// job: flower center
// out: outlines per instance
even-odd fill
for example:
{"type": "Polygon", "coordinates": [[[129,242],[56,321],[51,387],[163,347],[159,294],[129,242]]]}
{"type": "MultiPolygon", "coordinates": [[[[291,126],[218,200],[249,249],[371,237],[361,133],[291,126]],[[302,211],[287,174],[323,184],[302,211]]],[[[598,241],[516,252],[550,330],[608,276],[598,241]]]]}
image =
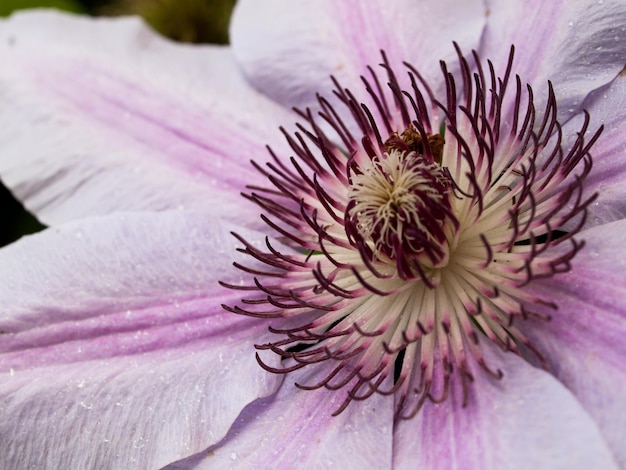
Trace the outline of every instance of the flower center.
{"type": "Polygon", "coordinates": [[[393,142],[386,145],[387,152],[380,158],[376,157],[355,168],[350,178],[346,219],[346,229],[348,236],[371,250],[372,259],[395,261],[398,273],[404,280],[418,276],[415,265],[420,264],[419,271],[444,266],[448,262],[449,238],[451,232],[448,220],[452,218],[450,200],[452,187],[448,176],[434,160],[432,148],[426,151],[414,142],[403,150],[399,144],[393,142]]]}
{"type": "Polygon", "coordinates": [[[410,90],[405,92],[383,53],[383,66],[389,81],[385,90],[371,68],[371,80],[363,78],[369,102],[359,103],[348,89],[336,88],[337,106],[320,96],[318,113],[297,111],[305,123],[299,125],[300,132],[287,138],[295,157],[282,159],[272,152],[273,160],[260,170],[270,181],[267,187],[253,187],[247,197],[264,211],[263,219],[275,236],[264,251],[240,237],[251,264],[238,266],[250,279],[246,285],[223,285],[243,292],[240,304],[224,308],[235,313],[265,318],[276,340],[256,347],[274,352],[282,358],[282,367],[271,367],[259,359],[260,365],[272,373],[285,373],[315,365],[327,368],[320,381],[297,385],[304,389],[323,387],[345,394],[340,412],[351,402],[378,393],[395,396],[398,413],[413,417],[427,400],[442,401],[452,386],[460,387],[464,398],[477,371],[501,378],[501,372],[490,369],[480,346],[487,341],[513,353],[532,352],[543,359],[524,334],[524,320],[546,319],[533,312],[539,303],[555,309],[556,305],[527,291],[526,285],[571,269],[571,260],[584,244],[574,238],[585,222],[587,208],[596,196],[583,197],[583,183],[592,166],[589,151],[602,129],[585,141],[589,120],[587,113],[576,140],[564,148],[554,92],[549,84],[546,109],[535,109],[532,90],[523,87],[519,78],[512,94],[506,92],[512,72],[513,47],[503,75],[498,77],[491,62],[486,67],[476,59],[474,75],[459,48],[460,85],[442,63],[444,88],[441,101],[413,67],[407,64],[410,90]]]}

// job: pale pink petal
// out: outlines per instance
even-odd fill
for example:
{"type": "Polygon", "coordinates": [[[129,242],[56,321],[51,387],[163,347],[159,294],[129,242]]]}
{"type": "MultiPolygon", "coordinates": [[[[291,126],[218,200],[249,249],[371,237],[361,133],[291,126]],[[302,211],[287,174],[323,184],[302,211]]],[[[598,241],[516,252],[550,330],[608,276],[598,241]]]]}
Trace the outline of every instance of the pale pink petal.
{"type": "Polygon", "coordinates": [[[492,378],[479,369],[474,371],[475,381],[469,385],[469,403],[463,408],[460,389],[440,405],[427,402],[415,418],[398,422],[394,436],[394,469],[407,469],[426,468],[430,470],[467,469],[549,470],[598,469],[617,469],[614,460],[595,424],[571,393],[553,377],[544,371],[536,368],[511,353],[505,353],[485,345],[488,366],[503,371],[504,377],[499,380],[492,378]]]}
{"type": "Polygon", "coordinates": [[[206,208],[229,217],[249,218],[238,207],[240,189],[259,178],[248,163],[250,159],[266,160],[268,154],[265,144],[281,145],[284,140],[277,129],[279,123],[289,124],[294,120],[292,114],[251,89],[242,77],[229,49],[224,47],[179,45],[159,37],[137,19],[94,19],[38,10],[0,21],[0,174],[3,180],[44,222],[55,223],[84,216],[123,210],[186,208],[206,208]]]}
{"type": "Polygon", "coordinates": [[[427,79],[435,79],[433,86],[443,90],[439,60],[456,60],[452,41],[458,41],[466,52],[477,46],[485,23],[485,9],[482,2],[474,0],[465,1],[445,0],[434,2],[419,2],[407,0],[392,2],[380,0],[366,2],[321,0],[303,3],[286,0],[273,0],[260,3],[253,0],[239,0],[231,25],[231,38],[234,51],[250,81],[260,90],[285,105],[304,107],[314,105],[315,93],[329,94],[332,85],[328,78],[332,73],[342,84],[358,94],[362,88],[359,76],[366,73],[366,66],[370,65],[377,69],[381,59],[380,49],[385,50],[393,66],[404,76],[403,59],[418,67],[427,79]]]}
{"type": "MultiPolygon", "coordinates": [[[[604,129],[599,139],[591,149],[593,160],[592,171],[585,181],[585,188],[588,195],[598,193],[598,198],[590,207],[586,225],[589,227],[626,218],[626,74],[620,74],[610,85],[592,94],[584,105],[591,117],[591,124],[588,138],[600,125],[604,125],[604,129]]],[[[570,143],[577,138],[576,131],[580,130],[580,126],[583,116],[579,116],[564,127],[570,143]]]]}
{"type": "Polygon", "coordinates": [[[157,468],[201,451],[221,440],[246,404],[274,392],[281,380],[261,369],[255,359],[253,343],[264,340],[265,326],[255,320],[225,312],[219,304],[233,302],[238,293],[222,289],[216,282],[221,278],[237,283],[238,275],[228,269],[235,242],[228,235],[228,227],[201,214],[163,212],[158,214],[117,214],[56,227],[24,239],[0,250],[0,413],[0,455],[5,468],[157,468]]]}
{"type": "Polygon", "coordinates": [[[552,1],[532,0],[528,1],[488,0],[489,18],[480,50],[483,57],[490,58],[501,67],[506,63],[510,45],[514,44],[516,48],[515,72],[520,76],[523,84],[530,83],[533,87],[537,102],[543,102],[547,94],[547,81],[552,80],[556,91],[560,118],[565,119],[577,112],[588,93],[606,84],[616,76],[626,63],[626,27],[626,3],[619,1],[601,1],[595,0],[581,1],[559,0],[552,1]]]}
{"type": "Polygon", "coordinates": [[[539,313],[549,314],[553,318],[548,322],[526,322],[524,327],[534,344],[546,359],[549,370],[571,390],[597,423],[622,467],[626,466],[626,386],[626,247],[626,219],[589,229],[579,236],[586,241],[586,246],[573,261],[573,270],[548,281],[534,283],[529,286],[538,294],[558,304],[558,311],[538,308],[539,313]]]}
{"type": "MultiPolygon", "coordinates": [[[[332,416],[346,396],[344,391],[330,391],[324,388],[311,391],[301,391],[294,385],[299,381],[311,381],[312,374],[323,373],[327,365],[323,364],[318,366],[311,366],[288,375],[277,394],[251,404],[241,414],[224,440],[193,460],[194,468],[203,469],[226,468],[234,469],[265,468],[301,468],[306,469],[329,468],[376,470],[390,468],[392,460],[393,400],[376,394],[364,401],[353,402],[337,417],[332,416]]],[[[171,468],[191,468],[188,461],[171,468]]]]}

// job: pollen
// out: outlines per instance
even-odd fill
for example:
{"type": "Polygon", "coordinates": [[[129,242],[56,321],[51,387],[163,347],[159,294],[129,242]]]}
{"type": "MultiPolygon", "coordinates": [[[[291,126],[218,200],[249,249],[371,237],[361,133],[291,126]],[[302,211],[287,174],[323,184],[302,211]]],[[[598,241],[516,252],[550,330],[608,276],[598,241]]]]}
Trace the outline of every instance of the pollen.
{"type": "Polygon", "coordinates": [[[566,146],[557,116],[557,100],[551,84],[547,82],[547,100],[536,105],[533,90],[514,74],[514,47],[502,69],[474,54],[471,63],[456,45],[460,73],[454,74],[441,62],[443,90],[438,97],[414,67],[407,63],[401,72],[392,68],[383,52],[381,69],[362,77],[366,99],[358,102],[355,93],[337,83],[333,98],[318,97],[318,110],[299,110],[298,132],[283,131],[293,155],[278,155],[270,149],[271,161],[265,165],[253,164],[267,179],[267,186],[251,187],[245,197],[259,207],[268,232],[264,249],[236,234],[250,262],[234,264],[249,280],[242,285],[221,284],[241,292],[241,301],[223,307],[232,313],[265,319],[276,340],[255,346],[280,356],[281,367],[269,366],[257,355],[260,366],[272,373],[284,374],[316,364],[327,372],[318,381],[297,384],[304,390],[324,387],[345,397],[338,414],[354,400],[363,400],[376,393],[393,396],[398,416],[413,418],[426,403],[444,401],[453,387],[459,389],[466,403],[476,372],[504,380],[501,372],[488,366],[482,347],[491,342],[505,353],[517,354],[545,364],[542,354],[523,333],[526,323],[548,320],[535,312],[537,304],[557,309],[557,304],[529,293],[527,286],[571,269],[572,260],[585,244],[577,238],[595,195],[584,194],[584,182],[592,166],[591,149],[603,129],[589,130],[590,117],[586,113],[576,138],[566,146]]]}
{"type": "Polygon", "coordinates": [[[444,140],[440,134],[427,135],[425,140],[422,135],[411,125],[399,135],[395,133],[386,140],[384,146],[388,153],[395,149],[404,152],[409,151],[422,155],[426,153],[431,156],[436,163],[441,164],[444,140]]]}

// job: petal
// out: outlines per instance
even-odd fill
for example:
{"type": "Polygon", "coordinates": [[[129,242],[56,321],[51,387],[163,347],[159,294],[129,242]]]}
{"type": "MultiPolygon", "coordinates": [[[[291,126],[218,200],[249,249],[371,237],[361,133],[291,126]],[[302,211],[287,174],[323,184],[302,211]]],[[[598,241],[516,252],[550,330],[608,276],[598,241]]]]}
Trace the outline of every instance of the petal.
{"type": "Polygon", "coordinates": [[[394,436],[394,469],[426,468],[431,469],[468,468],[475,469],[561,469],[616,468],[613,458],[595,424],[572,395],[553,377],[512,354],[504,353],[487,345],[483,347],[490,368],[502,370],[504,377],[498,381],[479,369],[474,372],[474,381],[469,386],[469,404],[462,408],[462,398],[456,392],[440,405],[427,402],[415,418],[398,422],[394,436]]]}
{"type": "Polygon", "coordinates": [[[535,294],[558,303],[558,310],[552,311],[537,306],[537,312],[551,315],[551,322],[527,322],[522,325],[532,342],[545,358],[549,370],[573,392],[599,426],[622,468],[626,466],[626,404],[626,341],[626,254],[624,250],[626,243],[626,221],[622,220],[590,229],[580,235],[586,242],[586,247],[574,258],[572,271],[554,278],[529,285],[535,294]]]}
{"type": "Polygon", "coordinates": [[[259,175],[249,164],[250,158],[267,159],[266,142],[283,145],[277,127],[282,120],[293,121],[292,115],[249,87],[243,78],[228,48],[174,44],[156,35],[137,19],[96,19],[40,11],[21,14],[0,22],[0,163],[1,178],[45,223],[56,223],[84,216],[123,210],[186,208],[208,208],[217,214],[244,220],[250,216],[238,208],[238,192],[248,183],[258,181],[259,175]]]}
{"type": "Polygon", "coordinates": [[[318,366],[310,366],[287,375],[284,383],[277,394],[251,404],[244,410],[223,441],[203,454],[167,469],[190,468],[206,469],[221,468],[344,468],[377,469],[390,468],[392,458],[393,400],[377,394],[364,401],[354,401],[338,416],[332,416],[342,403],[345,395],[342,391],[331,391],[324,388],[304,391],[294,386],[298,381],[309,382],[311,374],[320,373],[329,365],[323,364],[318,366]]]}
{"type": "MultiPolygon", "coordinates": [[[[597,126],[604,125],[604,129],[599,139],[591,149],[593,160],[592,171],[585,181],[585,187],[587,194],[598,193],[598,198],[589,208],[590,213],[585,224],[588,227],[626,218],[626,81],[626,74],[622,73],[605,89],[599,90],[586,101],[585,106],[590,114],[592,123],[591,132],[595,132],[597,126]]],[[[581,117],[573,121],[571,127],[566,127],[565,131],[580,129],[581,117]]],[[[570,132],[570,141],[576,140],[577,136],[570,132]]]]}
{"type": "Polygon", "coordinates": [[[329,97],[332,88],[329,75],[335,75],[343,85],[358,93],[362,87],[359,75],[366,73],[366,65],[375,66],[381,62],[380,49],[385,50],[398,75],[404,75],[403,59],[422,70],[425,79],[433,80],[433,86],[441,84],[440,59],[457,61],[451,41],[457,41],[467,51],[477,46],[485,21],[485,13],[483,3],[475,0],[460,2],[452,0],[433,2],[417,2],[409,0],[390,2],[379,0],[366,2],[348,1],[339,2],[328,0],[302,3],[285,0],[264,1],[262,8],[253,0],[240,0],[237,4],[231,24],[231,38],[234,51],[246,74],[254,86],[279,102],[287,105],[300,107],[315,106],[315,96],[317,92],[329,97]]]}
{"type": "Polygon", "coordinates": [[[507,0],[488,0],[489,20],[481,46],[481,55],[492,59],[494,63],[504,65],[508,55],[508,46],[512,44],[517,48],[514,70],[520,76],[523,83],[529,83],[533,86],[537,102],[545,102],[548,80],[552,80],[555,86],[559,109],[559,117],[563,120],[577,112],[587,94],[611,81],[626,63],[626,49],[622,46],[626,41],[626,3],[618,1],[578,1],[560,0],[548,2],[537,0],[514,2],[507,0]]]}
{"type": "Polygon", "coordinates": [[[239,276],[223,273],[230,261],[230,252],[235,244],[227,234],[228,226],[199,214],[165,212],[157,214],[118,214],[96,219],[88,219],[41,232],[0,250],[0,429],[0,450],[4,467],[68,468],[156,468],[196,453],[221,440],[246,404],[274,392],[281,380],[261,369],[255,360],[253,343],[264,340],[265,327],[257,321],[225,312],[219,305],[240,296],[217,285],[219,277],[236,282],[239,276]]]}

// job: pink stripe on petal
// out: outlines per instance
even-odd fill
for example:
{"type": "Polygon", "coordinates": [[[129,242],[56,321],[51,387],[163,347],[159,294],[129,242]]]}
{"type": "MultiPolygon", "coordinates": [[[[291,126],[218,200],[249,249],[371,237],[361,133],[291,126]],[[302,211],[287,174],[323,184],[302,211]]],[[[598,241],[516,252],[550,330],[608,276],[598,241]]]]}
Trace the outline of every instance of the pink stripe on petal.
{"type": "Polygon", "coordinates": [[[228,101],[199,102],[191,96],[177,95],[176,90],[120,74],[88,60],[53,60],[43,56],[33,60],[32,55],[25,67],[25,74],[33,77],[41,92],[67,104],[71,110],[90,122],[90,129],[98,129],[114,138],[139,144],[144,151],[136,155],[137,163],[160,164],[180,172],[177,178],[190,179],[207,186],[213,185],[234,191],[238,191],[257,176],[248,163],[248,155],[259,155],[262,160],[266,153],[261,135],[257,141],[250,138],[258,131],[251,126],[247,129],[238,121],[237,111],[242,111],[233,105],[230,110],[228,101]]]}
{"type": "Polygon", "coordinates": [[[98,316],[79,320],[68,320],[38,327],[19,333],[4,332],[5,338],[0,344],[0,370],[38,367],[152,352],[159,354],[170,349],[181,348],[191,351],[207,349],[207,341],[214,341],[226,336],[241,337],[241,332],[250,337],[250,329],[265,330],[255,321],[246,321],[222,311],[220,302],[236,299],[221,298],[217,292],[203,300],[174,301],[169,305],[157,305],[138,310],[128,310],[121,312],[101,312],[98,316]]]}
{"type": "Polygon", "coordinates": [[[54,223],[90,215],[126,210],[162,210],[181,207],[212,210],[214,214],[249,221],[251,214],[238,207],[239,191],[253,180],[249,159],[267,159],[266,143],[283,146],[277,126],[293,122],[293,115],[252,89],[243,78],[227,47],[178,45],[162,39],[135,20],[90,19],[49,12],[23,13],[0,23],[0,82],[2,86],[0,93],[0,172],[4,182],[45,222],[54,223]],[[214,204],[216,197],[224,203],[214,204]]]}

